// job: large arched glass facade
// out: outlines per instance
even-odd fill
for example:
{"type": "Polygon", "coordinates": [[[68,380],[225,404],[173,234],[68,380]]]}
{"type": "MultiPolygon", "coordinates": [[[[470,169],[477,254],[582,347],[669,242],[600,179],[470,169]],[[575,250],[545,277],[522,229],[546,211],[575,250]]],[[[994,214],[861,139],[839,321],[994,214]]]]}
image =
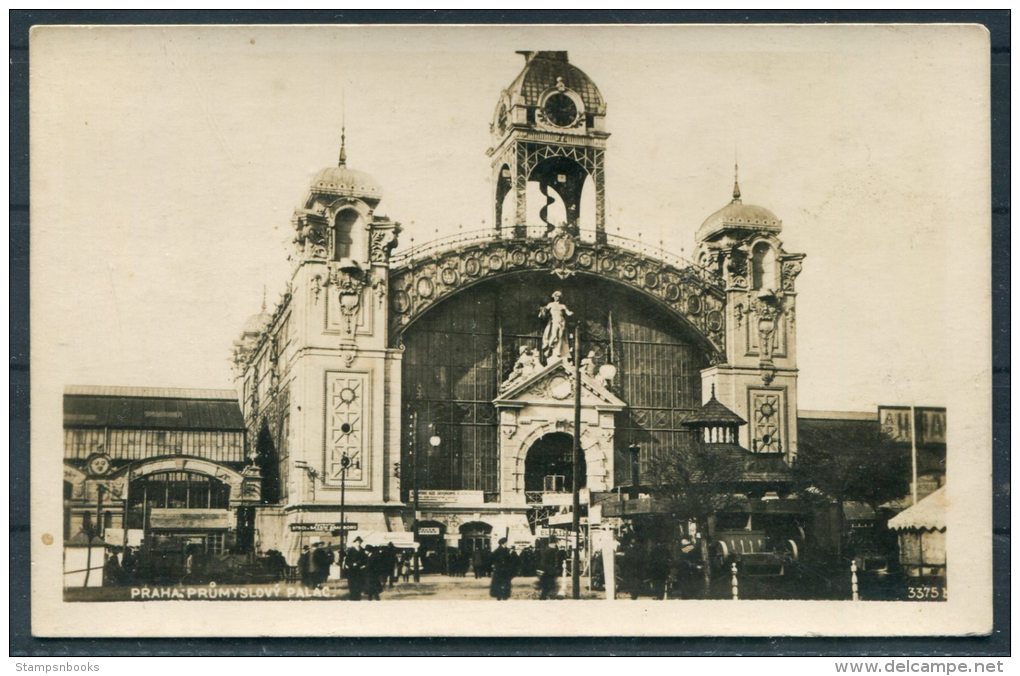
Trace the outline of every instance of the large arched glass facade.
{"type": "MultiPolygon", "coordinates": [[[[617,481],[628,476],[629,461],[622,460],[626,447],[638,443],[645,466],[652,455],[691,442],[680,422],[685,415],[701,405],[701,370],[709,364],[707,345],[689,326],[640,293],[612,281],[580,274],[562,281],[551,274],[531,272],[494,278],[466,289],[431,310],[405,331],[402,386],[405,430],[409,430],[410,412],[417,412],[416,436],[422,459],[417,481],[421,489],[480,490],[493,500],[499,486],[498,423],[493,403],[499,383],[509,374],[521,346],[539,346],[542,327],[538,313],[556,289],[562,291],[564,303],[583,321],[582,356],[594,350],[597,365],[611,359],[618,369],[614,390],[629,406],[616,418],[617,481]],[[429,446],[430,424],[442,442],[436,447],[429,446]]],[[[401,465],[411,470],[410,443],[404,443],[401,465]]],[[[405,495],[412,481],[403,481],[405,495]]]]}

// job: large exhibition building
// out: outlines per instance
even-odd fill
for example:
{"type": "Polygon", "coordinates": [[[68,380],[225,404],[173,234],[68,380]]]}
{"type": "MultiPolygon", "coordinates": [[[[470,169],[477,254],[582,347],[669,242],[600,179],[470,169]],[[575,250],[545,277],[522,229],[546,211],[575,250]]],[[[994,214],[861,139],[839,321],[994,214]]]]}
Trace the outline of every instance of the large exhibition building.
{"type": "MultiPolygon", "coordinates": [[[[693,261],[607,231],[605,164],[610,147],[606,103],[595,83],[560,51],[525,52],[522,72],[497,97],[491,128],[492,211],[487,229],[398,249],[402,227],[378,211],[385,194],[380,181],[350,166],[342,143],[338,162],[318,172],[293,217],[293,272],[280,303],[251,317],[234,346],[238,392],[69,389],[65,397],[67,534],[73,534],[99,498],[87,478],[101,478],[120,492],[103,495],[112,527],[120,527],[126,504],[128,530],[186,536],[209,547],[281,551],[292,566],[309,537],[335,544],[356,532],[369,541],[417,542],[424,554],[491,546],[497,536],[522,544],[550,536],[558,517],[569,510],[575,438],[582,448],[579,472],[584,508],[605,501],[607,515],[627,496],[637,499],[658,458],[694,443],[713,444],[739,467],[741,501],[731,521],[803,534],[812,527],[791,487],[790,468],[798,454],[797,283],[805,255],[784,249],[781,220],[767,208],[745,202],[738,184],[719,186],[720,208],[697,228],[693,261]],[[580,360],[580,426],[575,426],[574,360],[580,360]]],[[[862,419],[878,431],[877,412],[862,419]]]]}

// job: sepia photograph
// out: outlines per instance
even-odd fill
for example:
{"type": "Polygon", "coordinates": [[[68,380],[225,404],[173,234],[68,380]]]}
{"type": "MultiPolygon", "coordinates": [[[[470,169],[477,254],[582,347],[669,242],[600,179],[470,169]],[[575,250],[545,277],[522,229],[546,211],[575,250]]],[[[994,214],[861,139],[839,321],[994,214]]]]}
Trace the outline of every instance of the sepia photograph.
{"type": "Polygon", "coordinates": [[[988,33],[975,25],[712,26],[42,26],[31,33],[32,624],[40,636],[961,635],[991,630],[991,243],[988,33]]]}

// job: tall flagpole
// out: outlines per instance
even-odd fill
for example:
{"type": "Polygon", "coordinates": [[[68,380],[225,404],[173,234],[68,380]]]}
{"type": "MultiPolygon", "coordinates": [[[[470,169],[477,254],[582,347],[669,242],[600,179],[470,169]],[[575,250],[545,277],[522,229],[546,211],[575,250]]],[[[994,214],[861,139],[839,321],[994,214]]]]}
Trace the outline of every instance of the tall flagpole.
{"type": "Polygon", "coordinates": [[[581,322],[578,318],[574,333],[574,349],[573,353],[574,379],[574,428],[572,455],[572,530],[574,539],[572,557],[572,598],[580,599],[580,575],[579,567],[580,563],[579,546],[580,516],[580,499],[579,495],[580,483],[580,446],[581,424],[581,396],[580,341],[581,322]]]}
{"type": "Polygon", "coordinates": [[[912,475],[912,504],[916,505],[918,501],[918,472],[917,455],[916,430],[917,424],[915,407],[911,404],[910,411],[911,447],[912,475]]]}

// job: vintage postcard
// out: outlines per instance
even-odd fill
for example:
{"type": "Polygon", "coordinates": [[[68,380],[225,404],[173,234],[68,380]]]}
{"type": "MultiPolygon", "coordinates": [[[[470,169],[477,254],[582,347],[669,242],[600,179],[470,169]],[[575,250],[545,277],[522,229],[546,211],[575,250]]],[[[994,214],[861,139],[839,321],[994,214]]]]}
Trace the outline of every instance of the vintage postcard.
{"type": "Polygon", "coordinates": [[[44,26],[31,32],[31,252],[33,632],[39,636],[402,636],[959,635],[991,630],[990,106],[988,33],[974,25],[564,26],[44,26]]]}

